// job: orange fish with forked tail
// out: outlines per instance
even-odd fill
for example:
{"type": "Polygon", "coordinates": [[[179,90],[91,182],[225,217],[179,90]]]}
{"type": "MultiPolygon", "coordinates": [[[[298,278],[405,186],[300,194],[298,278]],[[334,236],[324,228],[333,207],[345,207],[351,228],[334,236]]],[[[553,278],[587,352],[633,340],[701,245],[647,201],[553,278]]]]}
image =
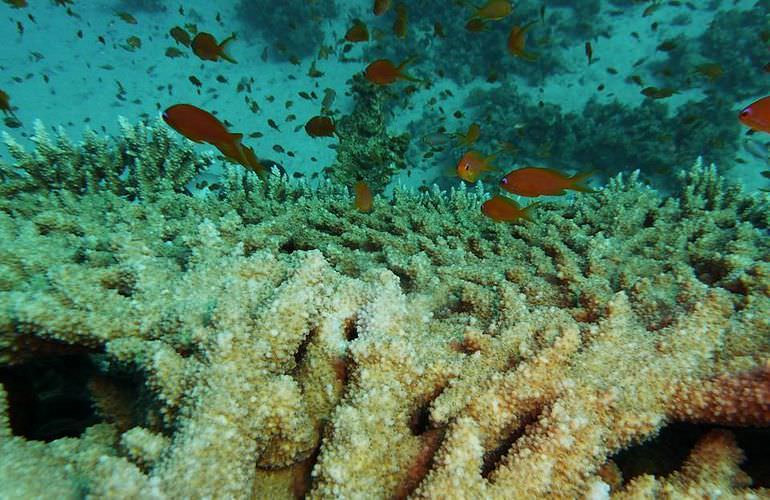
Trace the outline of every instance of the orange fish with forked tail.
{"type": "Polygon", "coordinates": [[[526,38],[527,33],[537,21],[533,21],[523,26],[514,26],[511,30],[509,34],[507,45],[509,53],[513,55],[529,61],[533,61],[537,59],[538,55],[525,50],[526,38]]]}
{"type": "Polygon", "coordinates": [[[583,183],[593,172],[578,173],[570,177],[559,171],[554,169],[535,167],[526,167],[509,172],[500,182],[500,187],[511,193],[527,197],[548,196],[556,196],[565,194],[565,190],[572,190],[584,192],[595,192],[583,183]]]}
{"type": "Polygon", "coordinates": [[[219,44],[211,33],[199,32],[193,39],[190,45],[195,55],[204,60],[218,61],[220,58],[236,64],[238,62],[225,52],[226,45],[237,37],[233,34],[225,39],[219,44]]]}
{"type": "Polygon", "coordinates": [[[162,114],[162,118],[166,123],[188,139],[198,143],[207,143],[213,145],[227,158],[255,171],[258,175],[263,175],[264,168],[259,162],[251,149],[241,144],[242,134],[238,133],[230,133],[224,125],[212,114],[193,105],[187,104],[176,104],[166,109],[162,114]]]}
{"type": "Polygon", "coordinates": [[[386,85],[391,84],[400,79],[416,82],[422,82],[422,80],[411,76],[403,72],[404,67],[413,61],[415,58],[410,58],[397,65],[386,59],[380,59],[369,64],[365,70],[365,75],[366,79],[373,83],[380,85],[386,85]]]}
{"type": "Polygon", "coordinates": [[[509,0],[489,0],[483,5],[476,8],[476,12],[474,13],[473,18],[477,18],[498,21],[503,19],[512,13],[513,7],[509,0]]]}
{"type": "Polygon", "coordinates": [[[522,209],[515,201],[503,196],[495,195],[481,205],[481,210],[484,215],[496,221],[503,222],[514,222],[521,219],[529,221],[532,221],[531,210],[539,204],[534,203],[522,209]]]}
{"type": "Polygon", "coordinates": [[[457,176],[469,183],[474,183],[480,178],[483,173],[498,170],[491,163],[497,155],[483,156],[479,151],[469,151],[459,160],[456,169],[457,176]]]}

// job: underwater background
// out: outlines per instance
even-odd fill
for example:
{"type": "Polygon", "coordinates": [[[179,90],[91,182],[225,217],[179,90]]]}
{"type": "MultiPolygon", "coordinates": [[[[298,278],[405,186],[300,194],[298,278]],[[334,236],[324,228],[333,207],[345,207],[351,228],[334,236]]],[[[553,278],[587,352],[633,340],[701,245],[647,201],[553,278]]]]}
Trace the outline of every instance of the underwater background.
{"type": "Polygon", "coordinates": [[[4,0],[0,5],[0,102],[4,143],[0,158],[0,498],[492,498],[770,497],[770,103],[770,1],[504,0],[253,0],[168,2],[157,0],[4,0]]]}

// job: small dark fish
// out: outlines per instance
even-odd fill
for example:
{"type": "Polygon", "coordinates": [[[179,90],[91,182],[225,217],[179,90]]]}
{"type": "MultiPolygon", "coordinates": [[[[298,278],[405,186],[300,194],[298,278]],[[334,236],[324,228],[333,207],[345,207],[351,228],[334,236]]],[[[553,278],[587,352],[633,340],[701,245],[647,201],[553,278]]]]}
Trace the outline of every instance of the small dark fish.
{"type": "Polygon", "coordinates": [[[175,47],[168,47],[165,52],[165,55],[170,58],[175,58],[180,57],[184,55],[182,51],[181,51],[175,47]]]}
{"type": "Polygon", "coordinates": [[[269,126],[277,131],[281,132],[279,128],[273,119],[268,119],[267,121],[269,126]]]}
{"type": "Polygon", "coordinates": [[[191,83],[195,86],[199,88],[202,86],[202,82],[196,77],[194,75],[190,75],[188,78],[191,83]]]}
{"type": "Polygon", "coordinates": [[[116,14],[120,19],[129,24],[137,24],[137,20],[130,14],[126,12],[117,12],[116,14]]]}

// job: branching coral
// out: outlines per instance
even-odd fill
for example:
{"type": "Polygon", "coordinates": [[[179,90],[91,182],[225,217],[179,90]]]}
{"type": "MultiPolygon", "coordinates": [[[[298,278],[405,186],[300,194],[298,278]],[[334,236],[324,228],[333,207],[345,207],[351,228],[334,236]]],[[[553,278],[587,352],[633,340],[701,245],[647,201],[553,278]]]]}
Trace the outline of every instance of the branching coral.
{"type": "MultiPolygon", "coordinates": [[[[447,497],[562,497],[643,491],[751,492],[746,477],[735,469],[739,453],[726,434],[705,437],[681,471],[665,478],[611,479],[613,454],[651,437],[672,421],[767,425],[767,364],[770,359],[770,247],[767,198],[743,194],[699,162],[682,176],[682,184],[666,198],[638,182],[638,174],[614,178],[604,189],[563,204],[541,204],[535,223],[500,225],[480,216],[481,190],[420,193],[397,189],[390,204],[377,199],[370,214],[355,211],[344,187],[263,181],[237,167],[227,168],[221,190],[203,198],[186,195],[173,180],[145,190],[138,181],[84,183],[79,172],[60,170],[53,193],[51,179],[34,159],[48,154],[45,145],[15,165],[0,165],[8,189],[0,202],[0,362],[7,371],[35,357],[78,353],[94,365],[89,390],[103,422],[86,428],[80,436],[43,443],[28,441],[13,428],[14,388],[3,384],[0,417],[0,493],[41,490],[31,479],[45,472],[61,496],[180,497],[447,497]],[[710,467],[707,457],[720,452],[729,466],[710,467]]],[[[106,141],[92,155],[91,171],[117,170],[106,141]]],[[[131,143],[131,128],[117,144],[131,143]]],[[[167,156],[181,154],[171,142],[167,156]]]]}

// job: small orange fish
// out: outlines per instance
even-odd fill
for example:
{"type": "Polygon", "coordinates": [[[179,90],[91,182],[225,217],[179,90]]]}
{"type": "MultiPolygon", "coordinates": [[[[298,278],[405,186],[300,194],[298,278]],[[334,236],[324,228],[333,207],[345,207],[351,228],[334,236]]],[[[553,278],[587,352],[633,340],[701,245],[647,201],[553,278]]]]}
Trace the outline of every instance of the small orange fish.
{"type": "Polygon", "coordinates": [[[511,193],[527,197],[548,196],[556,196],[565,194],[565,190],[572,190],[584,192],[595,192],[590,188],[582,184],[593,172],[587,172],[579,173],[569,177],[558,170],[538,167],[526,167],[509,172],[500,182],[500,187],[511,193]]]}
{"type": "Polygon", "coordinates": [[[536,60],[538,55],[525,51],[526,35],[527,31],[538,21],[533,21],[521,27],[515,25],[511,30],[508,39],[507,46],[510,53],[515,56],[520,57],[526,60],[532,61],[536,60]]]}
{"type": "Polygon", "coordinates": [[[482,19],[478,18],[472,18],[466,23],[465,28],[468,31],[476,33],[482,32],[487,30],[487,26],[486,22],[482,19]]]}
{"type": "Polygon", "coordinates": [[[592,62],[592,53],[593,55],[592,46],[589,40],[585,43],[585,53],[587,57],[588,63],[589,66],[592,62]]]}
{"type": "Polygon", "coordinates": [[[228,43],[235,39],[236,35],[233,34],[225,39],[220,43],[217,42],[214,36],[206,32],[200,32],[192,40],[191,45],[193,52],[200,58],[204,60],[218,61],[221,58],[233,63],[238,63],[225,52],[225,48],[228,43]]]}
{"type": "Polygon", "coordinates": [[[314,116],[306,123],[304,127],[307,133],[311,137],[333,137],[335,133],[335,126],[331,118],[324,116],[314,116]]]}
{"type": "Polygon", "coordinates": [[[360,211],[365,213],[371,211],[373,204],[373,196],[371,191],[367,184],[363,181],[358,181],[354,186],[355,199],[354,204],[355,208],[360,211]]]}
{"type": "Polygon", "coordinates": [[[398,3],[396,6],[396,18],[393,25],[393,31],[396,36],[401,39],[406,38],[407,34],[408,19],[408,15],[406,7],[403,3],[398,3]]]}
{"type": "Polygon", "coordinates": [[[770,96],[759,99],[742,110],[739,115],[739,121],[753,130],[770,133],[770,96]]]}
{"type": "Polygon", "coordinates": [[[354,43],[361,42],[369,40],[369,34],[366,26],[361,20],[357,19],[353,21],[353,26],[349,29],[344,37],[346,41],[354,43]]]}
{"type": "Polygon", "coordinates": [[[15,115],[11,107],[10,102],[10,96],[4,91],[0,90],[0,110],[7,116],[9,115],[15,117],[15,115]]]}
{"type": "Polygon", "coordinates": [[[20,8],[27,7],[28,4],[27,4],[26,0],[4,0],[5,3],[10,5],[14,8],[20,8]]]}
{"type": "Polygon", "coordinates": [[[515,201],[500,195],[495,195],[481,205],[481,210],[484,215],[498,222],[514,222],[523,219],[523,220],[532,221],[531,211],[538,203],[534,203],[522,209],[515,201]]]}
{"type": "Polygon", "coordinates": [[[390,9],[391,5],[391,0],[374,0],[373,13],[378,16],[382,15],[390,9]]]}
{"type": "Polygon", "coordinates": [[[513,8],[509,0],[488,0],[484,5],[478,8],[472,17],[477,18],[496,21],[501,20],[510,15],[513,9],[513,8]]]}
{"type": "Polygon", "coordinates": [[[185,46],[189,47],[191,43],[191,38],[189,34],[186,30],[179,26],[175,26],[168,32],[171,36],[176,42],[185,46]]]}
{"type": "Polygon", "coordinates": [[[485,157],[477,151],[468,151],[458,162],[456,168],[457,176],[467,182],[474,183],[479,179],[483,172],[498,170],[491,163],[497,155],[492,155],[485,157]]]}
{"type": "Polygon", "coordinates": [[[458,147],[469,147],[477,141],[480,136],[480,126],[476,123],[472,123],[465,134],[461,133],[456,133],[458,147]]]}
{"type": "Polygon", "coordinates": [[[393,64],[390,60],[384,59],[377,60],[368,65],[365,71],[365,76],[370,82],[381,85],[388,85],[393,83],[399,79],[403,79],[416,82],[421,82],[421,80],[413,77],[403,72],[403,68],[407,65],[412,62],[414,58],[409,58],[401,63],[397,66],[393,64]]]}

